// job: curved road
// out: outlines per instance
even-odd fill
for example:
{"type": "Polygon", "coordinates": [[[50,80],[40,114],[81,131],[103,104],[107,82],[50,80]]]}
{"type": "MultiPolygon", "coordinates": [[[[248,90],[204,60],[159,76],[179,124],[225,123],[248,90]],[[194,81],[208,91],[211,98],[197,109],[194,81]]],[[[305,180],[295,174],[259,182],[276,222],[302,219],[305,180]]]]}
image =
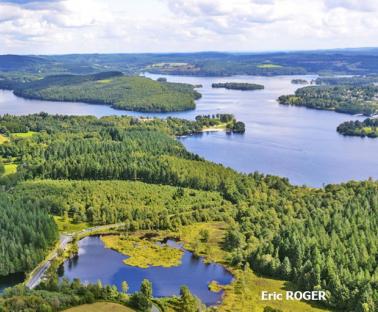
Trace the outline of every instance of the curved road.
{"type": "Polygon", "coordinates": [[[89,234],[93,232],[115,228],[119,227],[123,225],[123,223],[118,223],[116,224],[99,226],[88,228],[79,232],[74,233],[70,234],[62,234],[60,237],[60,241],[58,245],[50,254],[42,265],[41,264],[33,271],[28,279],[25,284],[28,288],[32,289],[36,287],[41,281],[44,275],[51,265],[52,261],[57,257],[59,249],[64,250],[67,246],[73,239],[75,236],[79,236],[85,234],[89,234]]]}

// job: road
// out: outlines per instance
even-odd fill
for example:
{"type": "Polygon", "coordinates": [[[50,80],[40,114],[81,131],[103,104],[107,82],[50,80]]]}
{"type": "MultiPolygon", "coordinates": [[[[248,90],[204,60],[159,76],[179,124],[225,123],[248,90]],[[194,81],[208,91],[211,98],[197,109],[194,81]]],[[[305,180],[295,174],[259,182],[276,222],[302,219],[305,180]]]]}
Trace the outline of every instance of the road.
{"type": "Polygon", "coordinates": [[[48,255],[46,260],[44,260],[44,263],[39,265],[31,274],[31,275],[25,284],[29,289],[35,288],[41,281],[46,272],[49,268],[53,260],[58,256],[58,249],[65,250],[68,244],[72,241],[75,236],[80,236],[84,234],[87,235],[93,232],[115,228],[120,227],[124,223],[116,223],[118,224],[105,225],[88,228],[79,232],[68,234],[61,234],[59,243],[55,249],[48,255]]]}

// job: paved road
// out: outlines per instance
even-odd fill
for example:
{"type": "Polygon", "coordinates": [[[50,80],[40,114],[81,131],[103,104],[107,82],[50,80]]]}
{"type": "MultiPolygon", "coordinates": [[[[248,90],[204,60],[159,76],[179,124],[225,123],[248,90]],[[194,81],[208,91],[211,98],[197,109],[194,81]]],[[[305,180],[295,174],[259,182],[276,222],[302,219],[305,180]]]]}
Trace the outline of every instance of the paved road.
{"type": "Polygon", "coordinates": [[[151,312],[160,312],[160,309],[154,304],[152,304],[151,312]]]}
{"type": "Polygon", "coordinates": [[[32,274],[29,278],[25,285],[31,289],[35,288],[41,281],[44,275],[51,265],[52,261],[57,257],[57,253],[58,249],[64,250],[67,246],[73,239],[74,235],[79,236],[85,234],[102,230],[106,230],[112,228],[120,227],[124,223],[118,223],[116,224],[106,225],[89,228],[73,234],[62,234],[60,237],[60,242],[58,246],[52,251],[45,262],[37,269],[32,274]]]}

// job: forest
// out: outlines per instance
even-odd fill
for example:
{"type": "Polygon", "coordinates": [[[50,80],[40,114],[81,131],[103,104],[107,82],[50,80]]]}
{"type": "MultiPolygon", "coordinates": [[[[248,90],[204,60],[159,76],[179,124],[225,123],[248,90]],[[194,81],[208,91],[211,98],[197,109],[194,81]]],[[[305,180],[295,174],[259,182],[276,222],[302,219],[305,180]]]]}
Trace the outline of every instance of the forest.
{"type": "Polygon", "coordinates": [[[139,76],[124,76],[121,72],[113,71],[87,75],[67,75],[69,74],[47,76],[41,79],[35,79],[21,83],[18,79],[8,79],[0,80],[0,87],[4,89],[13,89],[15,95],[30,99],[38,99],[52,101],[60,101],[83,102],[87,103],[109,105],[114,108],[119,109],[146,112],[167,112],[189,110],[195,108],[195,100],[201,96],[191,85],[185,84],[154,81],[151,79],[139,76]]]}
{"type": "Polygon", "coordinates": [[[278,98],[279,103],[285,105],[303,106],[308,108],[324,110],[332,110],[340,113],[355,114],[362,114],[366,116],[371,116],[378,113],[378,103],[377,98],[378,90],[378,86],[372,85],[364,85],[360,86],[350,85],[337,85],[335,86],[310,86],[301,88],[295,91],[295,95],[283,95],[278,98]]]}
{"type": "Polygon", "coordinates": [[[337,127],[337,130],[340,134],[348,136],[356,136],[373,138],[377,138],[378,136],[378,119],[376,118],[368,118],[362,121],[348,121],[341,124],[337,127]]]}
{"type": "Polygon", "coordinates": [[[224,83],[214,83],[212,84],[212,88],[223,88],[233,90],[250,91],[255,90],[259,90],[264,89],[264,86],[259,84],[247,83],[231,82],[228,82],[224,83]]]}
{"type": "MultiPolygon", "coordinates": [[[[75,223],[104,224],[122,221],[130,232],[139,229],[174,230],[196,222],[224,221],[228,226],[223,242],[224,262],[235,268],[251,268],[258,273],[292,281],[298,289],[326,290],[327,294],[326,306],[346,311],[376,311],[378,273],[376,256],[378,252],[378,183],[372,180],[327,186],[319,189],[293,186],[286,179],[257,173],[243,174],[226,167],[209,162],[187,151],[175,137],[194,127],[198,121],[189,122],[176,119],[138,119],[130,117],[54,116],[42,113],[28,116],[15,116],[5,115],[0,118],[0,132],[10,139],[0,144],[0,155],[3,163],[11,162],[17,165],[17,172],[0,177],[4,195],[1,212],[6,215],[1,218],[4,223],[0,249],[6,261],[2,262],[2,274],[30,269],[47,251],[57,238],[57,229],[50,215],[68,219],[75,223]],[[30,135],[12,136],[16,132],[30,135]]],[[[33,292],[10,293],[3,304],[8,305],[15,301],[49,300],[61,286],[54,286],[40,295],[33,292]]],[[[226,114],[221,118],[231,118],[226,114]]]]}
{"type": "Polygon", "coordinates": [[[320,77],[315,80],[315,83],[319,85],[329,85],[333,86],[337,85],[352,86],[361,86],[372,85],[376,83],[378,83],[378,76],[374,75],[367,75],[363,76],[341,77],[320,77]]]}

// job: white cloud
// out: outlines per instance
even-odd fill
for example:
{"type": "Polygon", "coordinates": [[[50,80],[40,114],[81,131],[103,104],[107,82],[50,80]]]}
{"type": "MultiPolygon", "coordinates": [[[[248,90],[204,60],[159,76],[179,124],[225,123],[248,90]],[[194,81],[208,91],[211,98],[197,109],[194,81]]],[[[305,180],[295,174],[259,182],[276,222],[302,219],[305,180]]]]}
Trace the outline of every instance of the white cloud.
{"type": "Polygon", "coordinates": [[[236,0],[141,0],[135,1],[113,0],[78,0],[34,1],[22,0],[0,1],[0,53],[38,53],[105,52],[180,51],[209,50],[272,50],[309,49],[356,46],[378,46],[378,13],[377,0],[236,0]]]}

